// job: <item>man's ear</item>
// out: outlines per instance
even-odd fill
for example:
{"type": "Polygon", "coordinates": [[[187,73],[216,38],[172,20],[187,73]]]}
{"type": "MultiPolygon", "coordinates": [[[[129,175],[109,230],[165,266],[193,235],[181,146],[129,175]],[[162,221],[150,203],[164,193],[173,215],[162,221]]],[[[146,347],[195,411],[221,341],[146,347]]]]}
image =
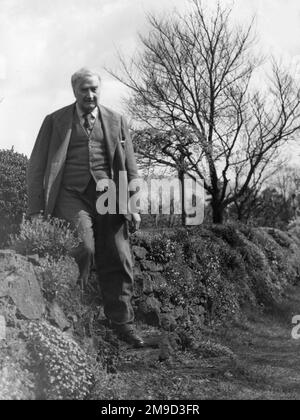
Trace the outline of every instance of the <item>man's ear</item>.
{"type": "Polygon", "coordinates": [[[78,83],[73,86],[72,87],[73,93],[76,98],[76,91],[78,87],[78,85],[81,83],[77,82],[78,83]]]}

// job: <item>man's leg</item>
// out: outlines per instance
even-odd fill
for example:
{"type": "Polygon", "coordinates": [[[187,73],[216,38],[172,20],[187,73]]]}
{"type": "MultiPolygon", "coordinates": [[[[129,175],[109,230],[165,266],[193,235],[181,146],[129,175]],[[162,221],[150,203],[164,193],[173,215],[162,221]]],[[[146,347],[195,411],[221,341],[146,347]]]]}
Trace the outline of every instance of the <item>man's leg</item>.
{"type": "Polygon", "coordinates": [[[131,301],[133,290],[133,274],[132,261],[128,237],[127,226],[122,215],[106,215],[96,215],[96,264],[103,297],[105,314],[114,324],[127,324],[133,322],[134,316],[131,301]]]}
{"type": "Polygon", "coordinates": [[[84,200],[77,193],[62,189],[59,195],[54,212],[53,216],[67,221],[72,229],[76,231],[81,242],[80,242],[79,246],[72,250],[71,254],[75,259],[78,265],[79,271],[79,277],[78,282],[80,282],[82,288],[87,284],[95,252],[95,245],[93,229],[93,222],[90,208],[84,200]]]}
{"type": "Polygon", "coordinates": [[[112,326],[115,330],[121,339],[139,348],[144,346],[144,341],[136,332],[133,324],[134,316],[131,300],[133,292],[133,271],[131,254],[128,236],[128,229],[123,215],[106,215],[96,215],[96,262],[104,305],[104,311],[107,318],[112,322],[112,326]]]}

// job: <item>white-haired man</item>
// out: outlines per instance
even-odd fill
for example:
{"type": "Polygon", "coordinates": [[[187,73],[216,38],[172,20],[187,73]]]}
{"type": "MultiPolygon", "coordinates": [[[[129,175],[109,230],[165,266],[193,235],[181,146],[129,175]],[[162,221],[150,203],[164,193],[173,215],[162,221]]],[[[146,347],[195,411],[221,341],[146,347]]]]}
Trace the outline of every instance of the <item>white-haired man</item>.
{"type": "Polygon", "coordinates": [[[119,183],[119,174],[126,174],[127,182],[137,178],[137,167],[131,140],[126,123],[122,116],[99,104],[100,84],[100,76],[90,69],[84,68],[74,74],[71,80],[76,102],[49,115],[44,120],[31,155],[28,170],[28,181],[29,215],[33,216],[42,212],[68,221],[80,234],[81,243],[74,252],[80,274],[80,284],[86,285],[93,260],[95,261],[102,292],[105,313],[120,338],[137,347],[142,347],[144,343],[135,330],[133,323],[134,316],[131,303],[133,284],[132,262],[128,236],[128,220],[133,231],[139,229],[140,219],[139,214],[99,214],[96,209],[96,202],[99,194],[96,190],[96,184],[103,179],[113,179],[117,187],[119,183]]]}

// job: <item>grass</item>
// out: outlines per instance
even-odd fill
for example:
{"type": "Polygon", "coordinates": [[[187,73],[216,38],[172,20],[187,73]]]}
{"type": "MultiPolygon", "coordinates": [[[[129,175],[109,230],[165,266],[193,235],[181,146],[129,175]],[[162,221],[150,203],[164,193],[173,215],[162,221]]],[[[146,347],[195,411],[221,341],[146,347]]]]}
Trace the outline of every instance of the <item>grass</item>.
{"type": "Polygon", "coordinates": [[[196,351],[176,352],[170,360],[163,362],[159,362],[159,349],[148,349],[136,351],[129,349],[123,349],[123,354],[116,374],[107,375],[105,382],[98,383],[93,393],[92,399],[127,399],[136,400],[145,399],[172,400],[179,399],[198,400],[213,399],[228,400],[232,399],[241,400],[296,400],[300,399],[300,342],[291,340],[291,316],[298,308],[300,304],[300,288],[293,288],[289,292],[285,302],[284,310],[280,313],[268,314],[256,312],[248,313],[248,317],[243,322],[235,323],[215,329],[211,334],[215,340],[208,345],[210,339],[202,344],[202,351],[196,351]]]}

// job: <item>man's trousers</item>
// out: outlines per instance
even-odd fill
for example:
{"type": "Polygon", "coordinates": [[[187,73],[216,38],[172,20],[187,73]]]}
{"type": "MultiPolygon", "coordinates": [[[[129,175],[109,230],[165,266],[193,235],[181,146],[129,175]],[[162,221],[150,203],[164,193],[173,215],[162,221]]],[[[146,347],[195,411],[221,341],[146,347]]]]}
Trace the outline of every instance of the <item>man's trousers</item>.
{"type": "Polygon", "coordinates": [[[104,304],[104,311],[107,318],[116,324],[124,324],[132,322],[134,317],[131,302],[133,290],[133,277],[132,260],[128,235],[128,229],[125,216],[116,214],[99,215],[96,210],[96,187],[95,182],[91,180],[86,190],[82,193],[71,191],[62,186],[57,201],[53,216],[65,220],[70,223],[71,228],[75,229],[78,233],[81,243],[72,253],[79,267],[80,279],[83,283],[87,283],[93,261],[95,262],[104,304]]]}

